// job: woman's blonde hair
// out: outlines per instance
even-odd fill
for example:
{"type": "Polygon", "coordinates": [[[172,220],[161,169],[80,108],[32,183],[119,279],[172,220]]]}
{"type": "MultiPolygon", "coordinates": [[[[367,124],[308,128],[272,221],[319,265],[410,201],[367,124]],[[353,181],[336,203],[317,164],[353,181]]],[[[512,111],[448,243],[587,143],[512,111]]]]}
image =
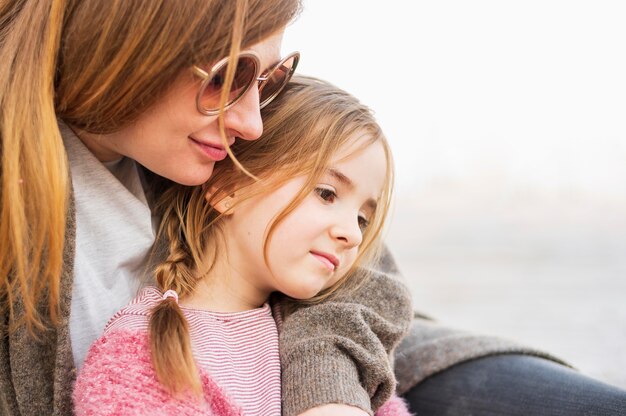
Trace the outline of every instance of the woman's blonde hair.
{"type": "MultiPolygon", "coordinates": [[[[239,51],[267,38],[286,26],[300,10],[300,0],[145,0],[123,1],[95,0],[0,0],[0,171],[0,297],[3,314],[9,312],[11,329],[25,323],[30,331],[44,328],[47,321],[58,323],[59,296],[70,188],[69,169],[57,119],[84,131],[103,134],[113,132],[131,123],[151,105],[183,70],[195,64],[207,64],[225,56],[235,57],[239,51]],[[15,306],[19,303],[23,306],[24,314],[16,317],[15,306]]],[[[235,65],[228,65],[226,85],[232,80],[235,65]]]]}
{"type": "MultiPolygon", "coordinates": [[[[260,139],[253,141],[237,141],[233,147],[233,152],[244,167],[261,181],[260,185],[239,169],[233,161],[228,159],[216,165],[214,174],[205,185],[193,187],[176,185],[165,192],[160,200],[159,211],[164,215],[157,239],[166,252],[160,254],[166,259],[156,268],[156,281],[162,291],[175,290],[182,299],[191,294],[197,283],[209,273],[220,256],[227,256],[228,252],[224,249],[223,217],[214,206],[218,206],[224,197],[236,193],[236,202],[231,209],[252,196],[273,191],[292,178],[306,176],[306,182],[298,193],[268,227],[263,253],[267,263],[267,249],[275,229],[312,191],[338,151],[358,140],[359,147],[355,153],[375,142],[382,142],[386,160],[386,181],[374,215],[364,233],[357,260],[351,271],[336,284],[307,302],[318,302],[330,296],[349,280],[358,266],[374,260],[378,252],[381,232],[391,200],[393,185],[393,164],[388,144],[371,111],[351,95],[328,83],[311,77],[295,76],[283,92],[263,110],[264,132],[260,139]],[[205,197],[208,189],[212,195],[207,204],[205,197]]],[[[156,306],[151,317],[150,332],[153,359],[159,379],[174,393],[190,386],[198,393],[200,387],[198,375],[192,356],[188,328],[180,307],[169,297],[156,306]]]]}

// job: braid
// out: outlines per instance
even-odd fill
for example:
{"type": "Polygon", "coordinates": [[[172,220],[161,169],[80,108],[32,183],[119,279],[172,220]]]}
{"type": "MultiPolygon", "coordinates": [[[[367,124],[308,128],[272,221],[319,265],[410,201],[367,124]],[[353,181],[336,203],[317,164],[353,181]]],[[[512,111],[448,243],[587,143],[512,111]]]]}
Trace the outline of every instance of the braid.
{"type": "Polygon", "coordinates": [[[159,288],[163,291],[171,289],[176,291],[179,295],[184,296],[190,292],[194,285],[195,281],[192,270],[193,257],[186,242],[183,221],[184,212],[180,212],[176,207],[172,207],[167,210],[165,215],[162,220],[164,236],[168,246],[166,259],[156,267],[155,273],[156,281],[159,288]]]}
{"type": "MultiPolygon", "coordinates": [[[[150,320],[149,327],[152,361],[158,377],[162,384],[174,394],[189,386],[195,394],[201,394],[201,385],[198,370],[193,357],[188,324],[176,299],[168,296],[153,308],[150,320]]],[[[158,240],[165,240],[167,245],[167,257],[155,270],[156,282],[161,291],[174,290],[181,298],[191,293],[197,281],[194,272],[194,257],[187,242],[184,223],[190,196],[189,188],[175,186],[163,195],[163,201],[170,199],[173,203],[167,205],[163,216],[158,240]]]]}

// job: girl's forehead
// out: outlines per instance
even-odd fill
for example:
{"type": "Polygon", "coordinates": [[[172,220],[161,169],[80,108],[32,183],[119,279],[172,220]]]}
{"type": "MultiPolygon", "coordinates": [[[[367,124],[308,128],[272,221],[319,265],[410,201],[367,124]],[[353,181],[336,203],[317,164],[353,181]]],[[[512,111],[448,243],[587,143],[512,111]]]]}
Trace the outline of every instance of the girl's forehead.
{"type": "Polygon", "coordinates": [[[344,144],[337,149],[330,159],[330,164],[332,165],[337,164],[350,159],[356,158],[368,148],[374,144],[380,143],[379,150],[384,154],[384,150],[382,146],[382,142],[379,140],[375,140],[369,132],[357,130],[346,140],[344,144]]]}
{"type": "Polygon", "coordinates": [[[386,154],[384,144],[382,140],[375,140],[373,141],[369,138],[362,137],[362,138],[351,143],[348,143],[340,148],[330,160],[330,166],[346,165],[350,164],[361,165],[366,164],[369,162],[376,162],[374,165],[380,167],[380,165],[386,166],[387,162],[385,154],[386,154]]]}
{"type": "Polygon", "coordinates": [[[351,143],[347,143],[331,161],[331,162],[326,172],[337,178],[342,177],[342,182],[351,186],[367,195],[369,198],[378,199],[383,192],[388,179],[387,176],[387,160],[383,140],[370,141],[370,137],[361,137],[351,143]]]}

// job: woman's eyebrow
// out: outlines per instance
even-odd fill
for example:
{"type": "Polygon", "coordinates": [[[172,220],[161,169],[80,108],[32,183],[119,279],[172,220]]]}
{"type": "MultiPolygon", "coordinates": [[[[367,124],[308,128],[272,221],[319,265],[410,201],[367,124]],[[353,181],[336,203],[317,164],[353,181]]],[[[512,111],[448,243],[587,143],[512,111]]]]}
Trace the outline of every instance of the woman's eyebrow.
{"type": "MultiPolygon", "coordinates": [[[[350,190],[354,190],[354,184],[352,180],[344,174],[338,170],[334,168],[329,168],[327,173],[345,186],[350,190]]],[[[365,206],[375,212],[377,206],[377,202],[375,198],[370,198],[365,202],[365,206]]]]}

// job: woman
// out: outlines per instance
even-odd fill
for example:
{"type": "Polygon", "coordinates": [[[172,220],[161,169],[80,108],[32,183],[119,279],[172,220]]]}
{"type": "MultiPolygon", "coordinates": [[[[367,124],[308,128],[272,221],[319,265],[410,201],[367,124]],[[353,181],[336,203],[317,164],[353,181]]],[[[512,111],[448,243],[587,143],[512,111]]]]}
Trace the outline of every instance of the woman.
{"type": "MultiPolygon", "coordinates": [[[[0,409],[2,414],[71,414],[71,386],[86,350],[113,311],[128,302],[145,277],[146,257],[154,238],[149,205],[153,193],[168,185],[168,180],[187,185],[203,183],[210,176],[215,162],[225,157],[226,145],[236,139],[253,140],[261,134],[260,106],[275,95],[295,64],[295,59],[279,62],[280,32],[299,10],[298,0],[209,0],[112,2],[101,0],[23,0],[0,3],[0,135],[2,139],[0,230],[0,293],[2,309],[0,356],[0,409]],[[268,84],[262,76],[263,91],[250,86],[266,71],[278,70],[268,84]]],[[[386,357],[409,324],[410,300],[406,288],[385,275],[351,298],[296,311],[284,324],[283,348],[284,414],[321,412],[315,407],[335,402],[353,406],[326,405],[321,411],[347,414],[377,407],[393,391],[394,381],[386,357]],[[345,340],[332,318],[338,312],[350,318],[341,323],[364,328],[360,340],[345,340]]],[[[405,368],[421,377],[424,373],[411,362],[405,368]]],[[[382,265],[393,272],[393,261],[382,265]]]]}
{"type": "MultiPolygon", "coordinates": [[[[2,310],[0,361],[0,413],[16,415],[71,414],[71,386],[87,349],[112,314],[131,299],[147,277],[147,256],[154,239],[150,205],[154,192],[160,193],[171,181],[186,185],[203,184],[211,175],[215,163],[225,157],[235,139],[254,140],[263,132],[259,109],[271,100],[286,82],[298,63],[296,54],[280,59],[279,52],[283,27],[300,11],[298,0],[211,0],[109,2],[104,0],[25,0],[0,3],[0,135],[2,139],[2,173],[0,221],[0,291],[2,310]]],[[[373,350],[369,362],[380,362],[374,390],[365,394],[355,373],[347,373],[346,394],[337,401],[349,404],[351,395],[358,395],[362,407],[370,407],[370,398],[380,391],[388,395],[395,384],[385,353],[398,341],[408,323],[409,299],[405,289],[390,278],[377,291],[394,290],[404,306],[378,321],[391,329],[381,340],[371,331],[373,350]]],[[[315,372],[297,371],[297,362],[327,374],[329,366],[354,366],[353,361],[330,343],[324,349],[312,348],[289,367],[301,376],[294,379],[295,385],[306,385],[315,372]]],[[[315,405],[328,403],[323,390],[313,385],[307,390],[315,405]]],[[[344,386],[342,377],[337,377],[335,383],[344,386]]]]}

